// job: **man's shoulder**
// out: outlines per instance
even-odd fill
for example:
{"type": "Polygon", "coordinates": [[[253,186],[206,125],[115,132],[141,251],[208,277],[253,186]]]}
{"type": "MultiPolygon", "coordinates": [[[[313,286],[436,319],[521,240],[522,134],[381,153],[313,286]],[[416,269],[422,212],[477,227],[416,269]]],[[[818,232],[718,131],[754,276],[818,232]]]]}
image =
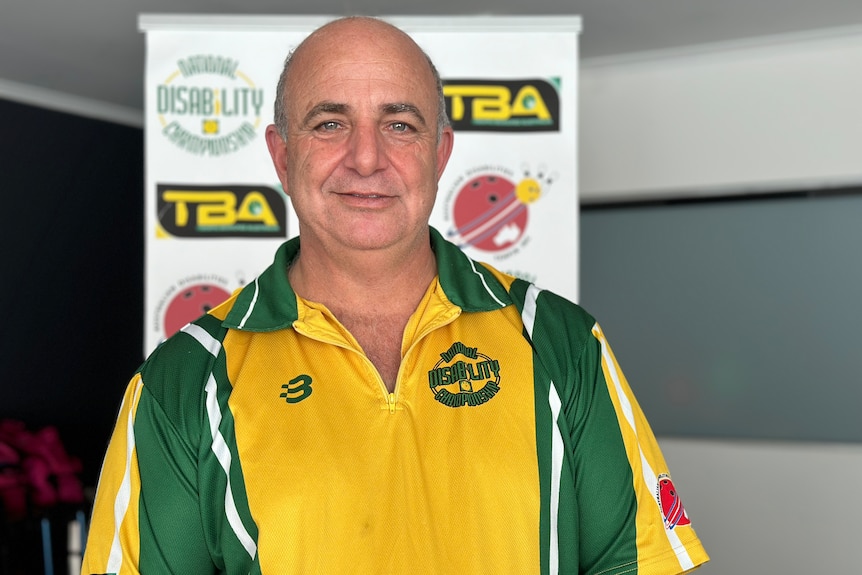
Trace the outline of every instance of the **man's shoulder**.
{"type": "Polygon", "coordinates": [[[528,280],[503,273],[490,266],[486,266],[502,285],[506,286],[512,303],[520,313],[525,335],[532,344],[538,359],[552,375],[554,380],[560,383],[575,381],[572,370],[582,362],[584,350],[595,349],[590,343],[595,341],[593,330],[596,325],[596,319],[581,306],[551,290],[542,288],[528,280]]]}
{"type": "Polygon", "coordinates": [[[580,305],[550,289],[544,288],[527,279],[512,275],[502,271],[487,263],[481,263],[507,291],[514,304],[520,311],[525,312],[537,320],[551,325],[558,324],[578,325],[589,332],[595,323],[595,318],[580,305]]]}
{"type": "Polygon", "coordinates": [[[152,352],[139,369],[145,386],[157,399],[164,400],[168,403],[183,403],[190,398],[199,398],[216,363],[217,359],[221,356],[222,342],[228,330],[222,326],[222,320],[210,313],[206,314],[190,323],[164,341],[152,352]]]}

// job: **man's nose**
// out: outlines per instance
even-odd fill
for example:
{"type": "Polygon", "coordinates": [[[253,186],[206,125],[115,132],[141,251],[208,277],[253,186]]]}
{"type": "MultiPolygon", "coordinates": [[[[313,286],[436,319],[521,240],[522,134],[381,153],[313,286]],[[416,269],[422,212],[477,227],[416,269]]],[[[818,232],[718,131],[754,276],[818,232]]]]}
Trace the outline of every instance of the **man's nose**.
{"type": "Polygon", "coordinates": [[[360,124],[353,128],[349,140],[349,148],[345,164],[363,176],[367,176],[386,167],[388,163],[385,145],[384,136],[376,125],[360,124]]]}

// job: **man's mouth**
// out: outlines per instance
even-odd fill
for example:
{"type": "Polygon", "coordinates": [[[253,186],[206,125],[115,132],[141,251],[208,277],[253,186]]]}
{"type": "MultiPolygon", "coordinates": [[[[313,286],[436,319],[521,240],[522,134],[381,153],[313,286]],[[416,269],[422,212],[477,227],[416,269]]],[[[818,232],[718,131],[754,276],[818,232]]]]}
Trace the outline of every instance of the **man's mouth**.
{"type": "Polygon", "coordinates": [[[389,196],[384,194],[370,193],[365,193],[350,192],[343,194],[352,197],[364,199],[375,199],[388,198],[389,196]]]}

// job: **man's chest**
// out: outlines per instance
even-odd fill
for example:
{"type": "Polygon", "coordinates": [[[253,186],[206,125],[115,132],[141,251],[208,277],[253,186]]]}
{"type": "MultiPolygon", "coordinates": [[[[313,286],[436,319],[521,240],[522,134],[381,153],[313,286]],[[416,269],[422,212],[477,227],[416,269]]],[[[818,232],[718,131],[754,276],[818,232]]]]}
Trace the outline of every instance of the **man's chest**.
{"type": "MultiPolygon", "coordinates": [[[[484,326],[455,325],[432,332],[410,347],[400,367],[398,383],[393,393],[387,391],[370,361],[354,349],[284,331],[285,341],[267,343],[274,349],[245,349],[242,365],[232,365],[227,344],[229,372],[234,386],[230,402],[243,478],[251,510],[260,530],[261,559],[277,557],[279,562],[296,560],[295,554],[286,552],[278,542],[291,541],[312,547],[337,543],[352,559],[327,559],[326,570],[354,568],[370,552],[397,557],[429,556],[450,545],[448,569],[466,567],[465,560],[481,548],[479,532],[494,533],[505,525],[533,531],[539,523],[540,495],[536,439],[536,404],[530,347],[501,333],[489,338],[484,326]]],[[[531,563],[535,549],[517,552],[531,563]]],[[[312,566],[301,562],[300,571],[312,566]]]]}

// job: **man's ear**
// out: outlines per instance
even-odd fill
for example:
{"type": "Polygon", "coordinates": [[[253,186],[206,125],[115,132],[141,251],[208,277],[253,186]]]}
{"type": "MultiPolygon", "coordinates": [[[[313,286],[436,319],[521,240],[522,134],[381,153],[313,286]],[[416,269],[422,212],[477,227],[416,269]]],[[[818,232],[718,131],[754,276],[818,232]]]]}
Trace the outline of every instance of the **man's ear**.
{"type": "Polygon", "coordinates": [[[266,127],[265,136],[267,145],[276,173],[285,193],[289,195],[287,183],[287,148],[286,143],[282,138],[274,124],[271,124],[266,127]]]}
{"type": "Polygon", "coordinates": [[[454,132],[451,126],[446,126],[442,131],[437,146],[437,181],[439,181],[444,171],[453,150],[454,138],[454,132]]]}

